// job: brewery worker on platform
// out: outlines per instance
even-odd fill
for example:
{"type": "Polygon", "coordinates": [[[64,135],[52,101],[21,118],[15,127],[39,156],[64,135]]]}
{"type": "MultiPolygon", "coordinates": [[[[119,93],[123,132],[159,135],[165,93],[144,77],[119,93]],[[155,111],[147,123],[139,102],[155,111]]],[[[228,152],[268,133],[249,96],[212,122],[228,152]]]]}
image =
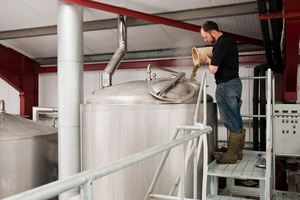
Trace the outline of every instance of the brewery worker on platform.
{"type": "Polygon", "coordinates": [[[205,41],[214,44],[211,58],[207,57],[206,63],[210,72],[214,75],[217,86],[215,94],[218,107],[221,119],[224,122],[225,126],[229,131],[228,147],[222,152],[214,152],[213,155],[218,162],[222,163],[233,164],[242,159],[243,156],[242,151],[244,146],[245,136],[245,129],[243,129],[243,124],[240,110],[242,103],[241,97],[242,93],[242,84],[239,75],[239,59],[236,41],[232,38],[220,31],[217,24],[211,21],[207,21],[202,25],[200,32],[205,41]]]}

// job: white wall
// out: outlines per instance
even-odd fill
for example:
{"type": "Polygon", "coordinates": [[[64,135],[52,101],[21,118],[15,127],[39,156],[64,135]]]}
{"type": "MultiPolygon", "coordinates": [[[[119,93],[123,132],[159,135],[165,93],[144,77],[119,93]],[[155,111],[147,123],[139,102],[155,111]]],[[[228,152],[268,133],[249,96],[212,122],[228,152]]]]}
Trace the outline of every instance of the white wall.
{"type": "Polygon", "coordinates": [[[6,112],[11,114],[15,114],[19,115],[20,113],[20,103],[19,92],[2,79],[0,77],[0,100],[4,100],[5,102],[5,108],[6,112]]]}

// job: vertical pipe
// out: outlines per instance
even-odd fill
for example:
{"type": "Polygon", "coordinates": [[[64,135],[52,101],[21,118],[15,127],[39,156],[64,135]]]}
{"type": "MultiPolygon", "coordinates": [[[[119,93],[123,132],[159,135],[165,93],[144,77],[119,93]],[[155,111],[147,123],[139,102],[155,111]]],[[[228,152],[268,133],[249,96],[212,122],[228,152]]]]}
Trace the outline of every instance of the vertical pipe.
{"type": "MultiPolygon", "coordinates": [[[[254,79],[253,94],[253,115],[258,115],[258,101],[259,85],[259,81],[258,79],[254,79]]],[[[253,150],[258,151],[259,147],[258,146],[258,119],[259,118],[255,117],[253,119],[253,150]]],[[[254,69],[254,75],[255,77],[259,76],[259,66],[256,66],[254,69]]]]}
{"type": "Polygon", "coordinates": [[[208,155],[209,157],[208,152],[207,133],[205,134],[200,136],[201,139],[202,137],[201,143],[202,141],[203,147],[203,171],[202,175],[203,173],[202,182],[202,199],[206,199],[207,191],[207,182],[208,174],[207,176],[208,168],[208,155]]]}
{"type": "MultiPolygon", "coordinates": [[[[282,57],[281,46],[280,48],[281,43],[283,26],[283,19],[281,18],[277,18],[279,19],[270,19],[271,26],[272,28],[273,43],[273,48],[275,64],[272,70],[276,72],[283,72],[284,68],[282,57]]],[[[283,8],[282,1],[283,0],[270,0],[269,3],[269,12],[271,13],[275,13],[283,11],[282,8],[283,8]]]]}
{"type": "Polygon", "coordinates": [[[206,126],[207,122],[207,94],[206,89],[207,85],[206,76],[206,72],[204,72],[204,77],[203,75],[204,80],[203,83],[204,81],[203,94],[203,125],[206,126]]]}
{"type": "MultiPolygon", "coordinates": [[[[266,113],[266,80],[264,79],[260,79],[260,115],[265,115],[266,113]]],[[[262,117],[260,119],[260,151],[266,151],[266,118],[262,117]]],[[[260,67],[260,76],[264,77],[266,73],[265,72],[267,66],[263,64],[260,67]]]]}
{"type": "MultiPolygon", "coordinates": [[[[198,181],[197,178],[198,174],[197,169],[198,171],[197,166],[197,147],[195,147],[194,150],[194,158],[193,162],[194,160],[193,171],[193,199],[196,200],[197,198],[197,188],[198,190],[197,181],[198,181]]],[[[195,144],[196,144],[197,140],[198,139],[194,139],[195,144]]]]}
{"type": "MultiPolygon", "coordinates": [[[[263,43],[264,43],[265,51],[267,62],[269,66],[274,66],[274,64],[272,56],[272,47],[270,37],[269,28],[269,24],[267,19],[265,20],[260,20],[261,29],[262,33],[263,43]]],[[[258,9],[258,13],[261,14],[265,14],[268,12],[266,2],[266,0],[257,0],[258,9]]]]}
{"type": "Polygon", "coordinates": [[[271,199],[271,190],[272,192],[271,185],[271,166],[272,155],[271,150],[272,146],[271,124],[272,107],[271,106],[271,69],[268,69],[267,74],[267,101],[266,112],[267,120],[266,118],[267,123],[266,132],[267,132],[266,151],[266,171],[265,190],[265,199],[271,199]]]}
{"type": "MultiPolygon", "coordinates": [[[[59,122],[58,131],[58,144],[59,166],[59,179],[62,179],[81,171],[80,144],[80,105],[83,101],[83,28],[82,30],[83,22],[83,8],[80,6],[60,1],[57,1],[58,5],[58,31],[57,29],[58,37],[58,111],[59,122]]],[[[59,199],[67,199],[78,194],[78,188],[60,195],[59,199]]]]}
{"type": "Polygon", "coordinates": [[[185,143],[182,144],[181,159],[181,200],[184,200],[185,198],[185,143]]]}

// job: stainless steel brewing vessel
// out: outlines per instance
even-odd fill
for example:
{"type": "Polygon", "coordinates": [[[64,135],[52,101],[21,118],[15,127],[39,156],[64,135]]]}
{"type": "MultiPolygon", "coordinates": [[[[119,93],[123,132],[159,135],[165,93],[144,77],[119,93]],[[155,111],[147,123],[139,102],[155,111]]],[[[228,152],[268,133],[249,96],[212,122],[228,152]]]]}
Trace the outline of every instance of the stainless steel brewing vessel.
{"type": "Polygon", "coordinates": [[[6,113],[2,110],[0,113],[0,199],[16,194],[53,181],[57,179],[57,129],[17,116],[6,113]]]}
{"type": "MultiPolygon", "coordinates": [[[[133,81],[126,83],[117,85],[103,89],[85,100],[85,104],[81,105],[82,148],[82,154],[83,170],[87,170],[93,168],[106,164],[152,147],[169,142],[177,126],[182,125],[193,125],[195,109],[198,93],[192,98],[184,102],[180,102],[163,101],[152,96],[147,89],[148,86],[147,81],[133,81]]],[[[144,198],[163,155],[159,155],[133,166],[98,180],[93,183],[93,195],[94,199],[140,200],[144,198]]],[[[168,194],[180,172],[180,147],[176,147],[171,153],[157,185],[154,191],[160,194],[168,194]]],[[[212,126],[213,131],[209,136],[209,150],[210,154],[217,149],[217,136],[216,129],[217,123],[216,104],[212,102],[212,98],[208,96],[209,101],[208,105],[208,125],[212,126]]],[[[191,196],[191,188],[187,188],[186,192],[186,196],[191,196]]],[[[202,111],[200,111],[200,121],[202,121],[202,111]]],[[[198,169],[201,173],[202,167],[198,165],[198,169]]],[[[200,186],[197,194],[201,194],[200,186]]],[[[190,178],[187,182],[192,181],[190,178]]]]}

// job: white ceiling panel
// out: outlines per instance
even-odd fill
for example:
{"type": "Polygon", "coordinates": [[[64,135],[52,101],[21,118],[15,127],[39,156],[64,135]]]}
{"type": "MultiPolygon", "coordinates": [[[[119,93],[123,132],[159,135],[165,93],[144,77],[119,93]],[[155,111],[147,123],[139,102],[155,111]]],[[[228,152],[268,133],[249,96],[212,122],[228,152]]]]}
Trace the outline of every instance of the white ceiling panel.
{"type": "MultiPolygon", "coordinates": [[[[198,32],[190,31],[172,27],[170,26],[162,26],[165,31],[174,42],[176,46],[175,48],[189,48],[195,46],[204,46],[209,44],[205,43],[200,33],[201,32],[198,32]]],[[[204,21],[198,24],[201,25],[205,22],[204,21]]]]}
{"type": "Polygon", "coordinates": [[[56,34],[51,36],[37,37],[28,38],[18,39],[7,40],[5,44],[4,45],[14,49],[22,53],[31,58],[50,57],[56,57],[57,55],[57,38],[56,34]]]}
{"type": "MultiPolygon", "coordinates": [[[[57,6],[58,0],[1,0],[0,7],[0,37],[2,32],[17,31],[22,32],[23,29],[32,30],[50,26],[52,31],[55,30],[57,22],[57,6]]],[[[186,49],[195,46],[204,46],[209,45],[203,41],[200,33],[185,30],[168,26],[155,24],[141,25],[136,25],[127,27],[127,34],[128,52],[149,51],[153,50],[176,49],[186,49]]],[[[166,16],[172,17],[174,12],[201,9],[209,9],[215,6],[220,6],[223,13],[230,13],[224,5],[230,5],[251,2],[253,7],[253,0],[183,0],[94,0],[99,2],[120,7],[151,14],[166,13],[172,13],[166,16]]],[[[21,37],[16,36],[15,39],[0,39],[0,44],[10,47],[32,58],[48,58],[57,56],[57,39],[56,35],[46,35],[39,36],[21,37]]],[[[110,25],[116,22],[108,23],[108,29],[90,31],[84,32],[84,54],[87,55],[113,53],[118,47],[116,25],[110,25]]],[[[260,24],[256,13],[227,17],[211,18],[220,25],[221,30],[257,39],[261,39],[261,35],[260,24]]],[[[97,21],[113,19],[117,19],[117,14],[111,13],[89,8],[84,8],[83,18],[84,22],[97,21]]],[[[187,23],[202,25],[207,18],[203,19],[200,12],[198,17],[196,12],[187,23]]]]}
{"type": "MultiPolygon", "coordinates": [[[[28,4],[28,2],[20,0],[1,0],[0,7],[0,31],[19,29],[29,28],[42,26],[46,26],[56,24],[56,5],[56,1],[51,0],[51,1],[39,1],[43,3],[36,7],[32,7],[32,4],[28,4]],[[53,7],[53,1],[55,4],[53,7]]],[[[32,0],[32,3],[34,1],[38,1],[40,0],[32,0]]]]}
{"type": "Polygon", "coordinates": [[[105,19],[110,19],[117,18],[117,14],[112,13],[99,10],[95,9],[88,8],[84,8],[83,17],[84,21],[92,21],[102,19],[102,20],[105,19]]]}
{"type": "Polygon", "coordinates": [[[246,15],[230,17],[217,18],[216,21],[219,25],[221,30],[228,32],[234,33],[240,35],[251,37],[257,39],[262,39],[261,29],[260,24],[258,17],[258,15],[254,14],[250,14],[252,15],[246,15]]]}
{"type": "Polygon", "coordinates": [[[57,0],[46,0],[48,1],[42,0],[22,0],[22,1],[28,8],[32,10],[33,13],[37,13],[36,14],[38,18],[43,18],[40,20],[43,20],[43,26],[49,25],[53,25],[57,24],[57,0]]]}
{"type": "Polygon", "coordinates": [[[145,26],[142,28],[138,27],[128,28],[127,41],[128,39],[128,46],[132,51],[145,50],[157,49],[174,48],[176,47],[175,43],[162,28],[161,25],[147,25],[149,26],[145,26]]]}
{"type": "Polygon", "coordinates": [[[116,30],[105,30],[101,31],[93,31],[85,32],[84,35],[84,46],[85,48],[84,53],[85,55],[92,54],[99,54],[103,53],[114,52],[118,47],[117,39],[117,35],[116,30]]]}

